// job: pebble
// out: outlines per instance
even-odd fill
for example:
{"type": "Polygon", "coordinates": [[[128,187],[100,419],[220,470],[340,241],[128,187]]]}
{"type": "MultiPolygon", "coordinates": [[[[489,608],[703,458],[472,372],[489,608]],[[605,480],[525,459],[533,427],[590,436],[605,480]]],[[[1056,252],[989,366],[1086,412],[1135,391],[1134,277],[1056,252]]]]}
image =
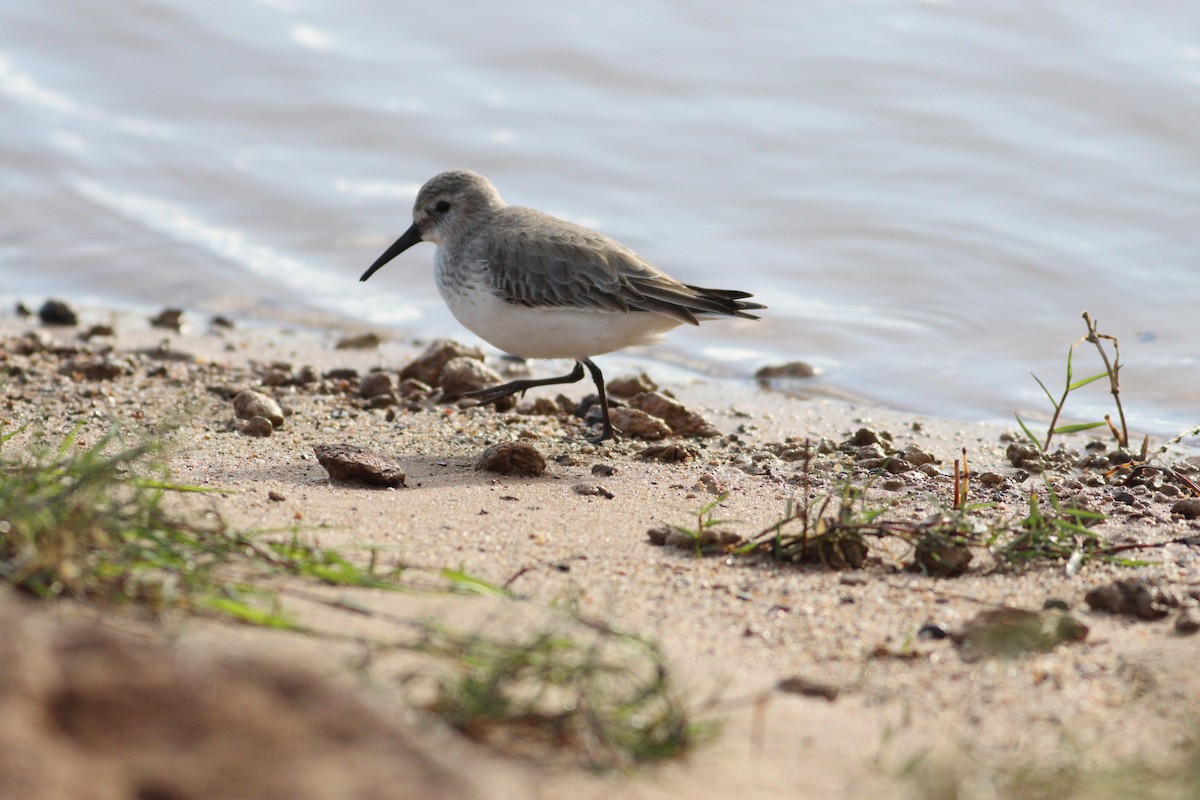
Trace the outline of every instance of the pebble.
{"type": "Polygon", "coordinates": [[[78,318],[74,310],[66,302],[54,299],[47,299],[38,311],[39,318],[44,325],[53,326],[73,326],[78,324],[78,318]]]}
{"type": "Polygon", "coordinates": [[[576,494],[584,496],[599,496],[608,499],[613,499],[614,495],[611,491],[601,484],[581,483],[572,486],[572,491],[576,494]]]}
{"type": "Polygon", "coordinates": [[[257,416],[267,418],[276,429],[282,427],[284,423],[284,416],[282,408],[275,399],[265,394],[251,390],[243,390],[236,395],[233,400],[234,411],[237,418],[247,420],[257,416]]]}
{"type": "Polygon", "coordinates": [[[248,436],[263,438],[271,436],[274,430],[274,426],[270,420],[262,416],[253,416],[239,424],[237,429],[240,434],[248,436]]]}
{"type": "Polygon", "coordinates": [[[680,436],[713,437],[720,435],[719,431],[699,414],[686,408],[683,404],[658,392],[645,392],[629,398],[628,402],[631,407],[663,420],[673,433],[680,436]]]}
{"type": "Polygon", "coordinates": [[[610,408],[610,414],[613,425],[622,436],[650,441],[660,440],[670,435],[672,431],[671,427],[663,420],[644,411],[634,408],[610,408]]]}
{"type": "Polygon", "coordinates": [[[531,415],[554,416],[561,413],[561,409],[557,403],[552,399],[544,396],[539,396],[530,401],[519,404],[518,413],[525,415],[531,415]]]}
{"type": "Polygon", "coordinates": [[[802,676],[797,675],[780,680],[776,687],[780,692],[824,699],[830,702],[834,702],[840,694],[840,688],[834,685],[802,676]]]}
{"type": "MultiPolygon", "coordinates": [[[[468,393],[500,384],[502,380],[500,375],[477,359],[461,356],[448,360],[439,374],[437,384],[442,389],[444,401],[453,401],[468,393]]],[[[515,399],[510,397],[496,403],[496,407],[501,410],[515,406],[515,399]]]]}
{"type": "Polygon", "coordinates": [[[59,368],[57,372],[76,378],[94,381],[111,380],[123,374],[124,370],[121,366],[103,357],[81,357],[66,360],[59,368]]]}
{"type": "Polygon", "coordinates": [[[1168,608],[1177,604],[1174,599],[1155,590],[1145,580],[1133,579],[1131,580],[1119,580],[1107,585],[1094,588],[1085,595],[1085,601],[1092,610],[1135,617],[1147,620],[1158,620],[1168,615],[1168,608]]]}
{"type": "Polygon", "coordinates": [[[674,444],[654,445],[643,450],[639,453],[639,457],[644,460],[658,461],[664,463],[685,463],[695,459],[698,455],[698,451],[694,448],[686,445],[674,444]]]}
{"type": "Polygon", "coordinates": [[[541,476],[545,471],[547,461],[534,446],[525,442],[500,442],[485,449],[476,460],[473,468],[477,471],[488,471],[503,474],[533,477],[541,476]]]}
{"type": "Polygon", "coordinates": [[[155,327],[167,329],[177,332],[181,331],[183,310],[176,308],[165,308],[156,315],[149,319],[150,324],[155,327]]]}
{"type": "Polygon", "coordinates": [[[936,577],[956,577],[966,572],[973,558],[973,553],[966,544],[946,539],[942,537],[926,536],[918,542],[915,548],[914,560],[909,569],[936,577]]]}
{"type": "Polygon", "coordinates": [[[817,370],[807,363],[800,361],[785,363],[786,364],[765,366],[757,370],[754,377],[758,380],[763,381],[774,379],[801,379],[813,377],[817,374],[817,370]]]}
{"type": "Polygon", "coordinates": [[[406,477],[398,462],[388,457],[368,451],[360,447],[344,443],[315,445],[313,449],[319,462],[326,470],[332,480],[341,481],[359,481],[373,486],[388,487],[404,486],[406,477]]]}
{"type": "Polygon", "coordinates": [[[1200,518],[1200,498],[1194,497],[1188,497],[1176,501],[1171,505],[1170,513],[1187,519],[1195,519],[1200,518]]]}
{"type": "Polygon", "coordinates": [[[374,333],[369,332],[362,334],[344,337],[338,340],[335,345],[335,349],[359,349],[361,350],[378,348],[382,341],[381,337],[374,333]]]}
{"type": "Polygon", "coordinates": [[[384,395],[392,394],[393,388],[393,382],[391,377],[387,372],[377,371],[364,376],[359,386],[359,393],[362,398],[369,399],[384,395]]]}
{"type": "Polygon", "coordinates": [[[1188,609],[1181,613],[1176,619],[1174,626],[1175,632],[1180,635],[1190,635],[1200,632],[1200,617],[1194,609],[1188,609]]]}
{"type": "Polygon", "coordinates": [[[399,376],[401,382],[412,377],[432,387],[438,385],[439,378],[445,365],[454,358],[467,357],[481,362],[485,359],[483,351],[476,347],[470,347],[448,339],[437,339],[432,342],[420,356],[401,370],[399,376]]]}
{"type": "Polygon", "coordinates": [[[643,372],[637,375],[625,375],[616,377],[606,383],[606,390],[609,397],[629,398],[639,394],[658,391],[659,386],[643,372]]]}

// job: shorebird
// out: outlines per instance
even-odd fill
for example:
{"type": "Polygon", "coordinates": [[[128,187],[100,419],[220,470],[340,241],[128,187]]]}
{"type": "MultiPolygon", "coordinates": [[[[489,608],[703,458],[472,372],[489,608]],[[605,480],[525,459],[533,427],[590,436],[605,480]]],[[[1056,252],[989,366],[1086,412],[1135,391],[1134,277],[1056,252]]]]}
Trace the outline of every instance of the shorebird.
{"type": "Polygon", "coordinates": [[[766,307],[746,300],[751,293],[698,287],[673,279],[622,244],[595,231],[530,208],[506,205],[488,179],[466,169],[438,173],[419,190],[413,209],[413,224],[359,278],[364,281],[406,249],[422,241],[435,243],[435,277],[439,292],[457,321],[501,351],[525,358],[573,359],[576,365],[568,375],[540,380],[517,380],[467,394],[486,405],[535,387],[578,382],[588,369],[597,389],[603,425],[600,435],[590,441],[597,444],[614,436],[602,372],[590,358],[627,347],[654,343],[673,327],[719,317],[759,318],[746,312],[766,307]]]}

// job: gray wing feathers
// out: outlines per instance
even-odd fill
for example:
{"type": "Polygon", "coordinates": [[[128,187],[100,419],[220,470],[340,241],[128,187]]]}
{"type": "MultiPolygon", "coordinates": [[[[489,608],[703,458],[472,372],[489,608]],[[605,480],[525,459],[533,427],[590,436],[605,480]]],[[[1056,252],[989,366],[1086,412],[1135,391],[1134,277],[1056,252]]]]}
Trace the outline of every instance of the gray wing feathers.
{"type": "Polygon", "coordinates": [[[616,312],[645,311],[663,314],[691,324],[698,324],[697,315],[721,315],[750,316],[741,310],[761,307],[739,301],[748,294],[687,286],[665,275],[624,246],[593,231],[520,207],[506,207],[502,219],[492,222],[482,247],[495,288],[507,301],[527,306],[555,308],[580,307],[616,312]]]}

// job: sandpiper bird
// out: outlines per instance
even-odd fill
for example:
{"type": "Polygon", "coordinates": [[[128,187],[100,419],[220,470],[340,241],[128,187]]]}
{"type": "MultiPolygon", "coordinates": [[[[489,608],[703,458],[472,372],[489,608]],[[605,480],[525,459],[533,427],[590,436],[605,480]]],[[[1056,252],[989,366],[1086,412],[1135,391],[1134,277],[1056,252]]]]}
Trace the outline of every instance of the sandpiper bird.
{"type": "Polygon", "coordinates": [[[758,319],[747,311],[766,307],[746,300],[750,293],[686,285],[665,274],[624,245],[590,229],[529,208],[506,205],[488,179],[465,169],[437,174],[420,189],[413,208],[413,225],[360,276],[363,282],[400,253],[423,240],[436,244],[435,273],[438,290],[458,322],[498,349],[523,358],[574,358],[576,367],[566,376],[537,380],[517,380],[468,394],[482,403],[495,402],[534,387],[578,382],[587,366],[598,392],[604,426],[595,443],[614,437],[602,373],[590,357],[659,340],[665,332],[685,322],[696,326],[703,319],[725,316],[758,319]]]}

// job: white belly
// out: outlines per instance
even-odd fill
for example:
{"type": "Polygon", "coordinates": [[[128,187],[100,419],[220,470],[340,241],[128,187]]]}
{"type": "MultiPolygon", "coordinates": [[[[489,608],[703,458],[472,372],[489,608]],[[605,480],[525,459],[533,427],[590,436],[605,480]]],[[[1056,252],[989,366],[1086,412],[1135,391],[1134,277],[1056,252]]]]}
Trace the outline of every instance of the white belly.
{"type": "Polygon", "coordinates": [[[531,307],[508,303],[488,290],[481,288],[466,289],[461,286],[443,294],[449,308],[459,322],[478,336],[502,351],[526,358],[568,358],[577,360],[633,346],[650,344],[660,340],[666,332],[681,324],[679,320],[651,312],[611,312],[598,310],[531,307]]]}

